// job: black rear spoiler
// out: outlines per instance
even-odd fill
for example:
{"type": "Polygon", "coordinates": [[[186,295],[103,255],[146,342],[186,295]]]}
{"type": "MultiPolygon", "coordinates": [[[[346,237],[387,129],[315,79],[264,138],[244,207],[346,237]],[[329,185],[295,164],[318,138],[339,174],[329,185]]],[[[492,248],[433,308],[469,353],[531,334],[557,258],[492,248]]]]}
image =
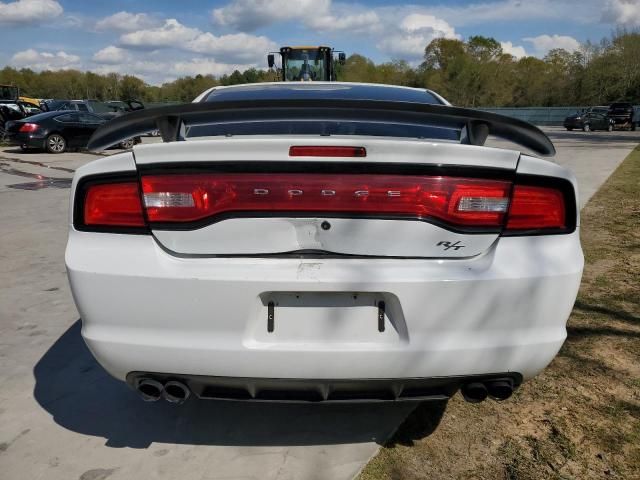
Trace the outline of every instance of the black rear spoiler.
{"type": "Polygon", "coordinates": [[[159,130],[165,143],[184,139],[185,127],[218,123],[286,119],[315,120],[353,120],[403,123],[434,126],[459,130],[461,143],[483,145],[488,135],[493,135],[521,145],[543,156],[555,155],[555,149],[549,138],[538,128],[524,121],[488,112],[451,106],[392,101],[317,99],[291,99],[248,100],[192,103],[147,109],[133,112],[117,117],[103,125],[95,131],[88,144],[89,150],[99,150],[109,147],[129,138],[147,133],[153,130],[159,130]]]}

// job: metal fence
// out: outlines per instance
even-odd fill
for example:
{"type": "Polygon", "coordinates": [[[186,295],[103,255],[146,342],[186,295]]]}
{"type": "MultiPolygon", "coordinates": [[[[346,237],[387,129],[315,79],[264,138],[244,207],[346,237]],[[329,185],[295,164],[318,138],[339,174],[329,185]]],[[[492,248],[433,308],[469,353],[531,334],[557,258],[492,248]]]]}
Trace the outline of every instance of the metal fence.
{"type": "MultiPolygon", "coordinates": [[[[507,107],[485,108],[478,108],[481,110],[499,114],[515,118],[526,121],[535,125],[546,126],[555,126],[562,125],[564,119],[568,116],[587,108],[587,106],[570,106],[566,107],[507,107]]],[[[640,110],[640,106],[635,106],[636,116],[640,110]]]]}

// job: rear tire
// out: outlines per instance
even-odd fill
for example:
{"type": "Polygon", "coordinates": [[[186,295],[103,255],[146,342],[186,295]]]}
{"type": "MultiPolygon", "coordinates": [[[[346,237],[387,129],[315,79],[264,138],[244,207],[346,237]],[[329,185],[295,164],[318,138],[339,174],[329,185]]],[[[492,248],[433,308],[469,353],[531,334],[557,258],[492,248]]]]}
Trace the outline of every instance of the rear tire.
{"type": "Polygon", "coordinates": [[[66,140],[62,135],[58,134],[50,134],[46,139],[45,146],[46,150],[50,153],[57,154],[65,152],[67,148],[66,140]]]}
{"type": "Polygon", "coordinates": [[[588,132],[592,131],[590,125],[590,124],[586,123],[588,124],[584,124],[582,129],[583,129],[584,132],[588,132]]]}
{"type": "Polygon", "coordinates": [[[609,124],[607,128],[608,133],[609,132],[612,132],[613,130],[613,125],[611,124],[609,124]]]}

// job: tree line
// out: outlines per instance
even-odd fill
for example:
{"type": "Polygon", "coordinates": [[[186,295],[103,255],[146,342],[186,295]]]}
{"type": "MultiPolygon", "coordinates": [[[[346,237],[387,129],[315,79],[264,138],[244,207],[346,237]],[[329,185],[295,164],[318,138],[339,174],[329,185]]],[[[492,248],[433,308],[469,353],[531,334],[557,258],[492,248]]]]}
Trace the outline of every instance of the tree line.
{"type": "MultiPolygon", "coordinates": [[[[490,37],[471,36],[466,41],[438,38],[425,47],[423,62],[416,66],[400,60],[378,64],[359,54],[351,54],[344,65],[338,67],[338,79],[345,81],[383,83],[433,89],[456,105],[473,107],[594,105],[623,100],[640,103],[640,32],[619,31],[596,44],[587,42],[574,52],[554,48],[542,59],[529,56],[518,59],[505,52],[498,41],[490,37]]],[[[88,98],[102,100],[125,99],[138,99],[144,102],[190,101],[203,91],[213,86],[274,81],[279,79],[277,72],[253,68],[217,77],[210,75],[186,76],[160,86],[148,85],[138,77],[113,73],[104,75],[73,70],[35,72],[29,69],[16,69],[8,66],[0,70],[0,84],[11,84],[19,86],[23,95],[39,98],[88,98]]]]}

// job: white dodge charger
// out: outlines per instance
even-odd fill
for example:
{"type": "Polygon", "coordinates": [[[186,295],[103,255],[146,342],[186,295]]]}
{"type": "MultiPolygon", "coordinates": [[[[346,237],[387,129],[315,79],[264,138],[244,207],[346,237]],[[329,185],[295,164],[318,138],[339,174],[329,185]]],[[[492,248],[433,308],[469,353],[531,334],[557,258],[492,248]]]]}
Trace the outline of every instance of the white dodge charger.
{"type": "Polygon", "coordinates": [[[133,150],[89,163],[76,171],[72,185],[70,230],[66,254],[69,281],[83,323],[82,334],[91,352],[110,374],[132,386],[147,401],[163,398],[179,404],[189,397],[278,401],[358,401],[447,399],[460,389],[466,400],[507,399],[522,382],[535,376],[554,358],[566,336],[566,322],[576,297],[583,269],[575,179],[569,171],[553,163],[515,150],[483,147],[488,134],[509,139],[542,156],[554,154],[553,145],[541,131],[527,123],[484,112],[454,107],[432,91],[401,87],[336,82],[330,83],[273,83],[210,89],[190,104],[143,110],[116,118],[95,132],[89,147],[98,149],[157,128],[165,143],[135,146],[133,150]]]}

